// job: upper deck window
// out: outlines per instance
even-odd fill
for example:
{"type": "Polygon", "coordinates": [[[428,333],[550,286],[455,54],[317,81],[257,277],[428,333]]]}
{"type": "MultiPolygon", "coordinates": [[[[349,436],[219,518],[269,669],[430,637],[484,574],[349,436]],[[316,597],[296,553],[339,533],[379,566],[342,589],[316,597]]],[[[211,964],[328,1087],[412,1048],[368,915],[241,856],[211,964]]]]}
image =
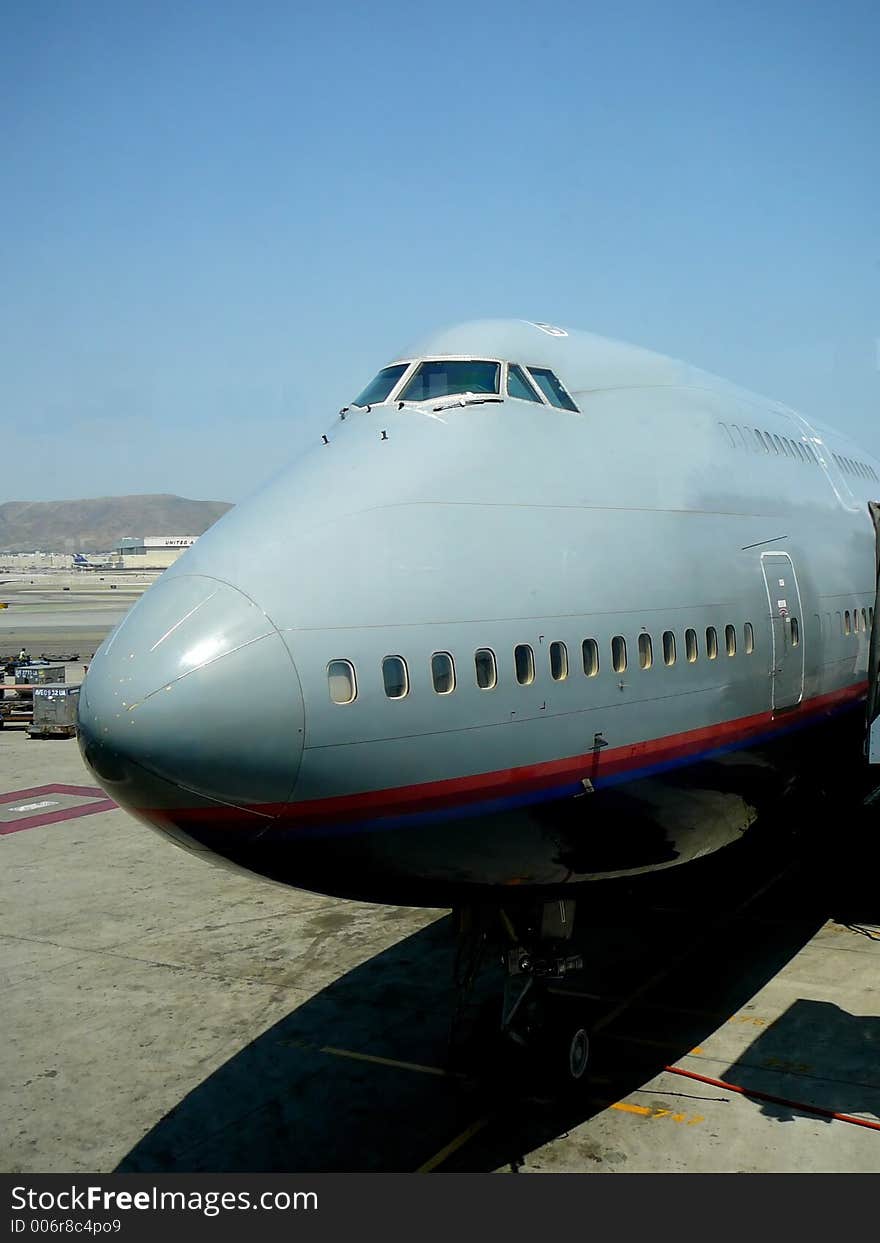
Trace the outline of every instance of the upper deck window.
{"type": "Polygon", "coordinates": [[[549,368],[528,367],[529,374],[544,394],[550,404],[558,408],[566,409],[575,412],[579,412],[578,408],[554,373],[549,368]]]}
{"type": "Polygon", "coordinates": [[[379,373],[351,404],[358,406],[364,406],[383,403],[387,398],[408,367],[409,363],[402,363],[383,368],[379,373]]]}
{"type": "Polygon", "coordinates": [[[500,387],[500,363],[478,360],[457,360],[445,359],[421,363],[401,394],[401,399],[411,402],[419,402],[457,394],[498,394],[500,387]]]}
{"type": "Polygon", "coordinates": [[[515,364],[508,364],[507,392],[509,396],[542,404],[540,397],[532,385],[528,380],[522,368],[515,364]]]}

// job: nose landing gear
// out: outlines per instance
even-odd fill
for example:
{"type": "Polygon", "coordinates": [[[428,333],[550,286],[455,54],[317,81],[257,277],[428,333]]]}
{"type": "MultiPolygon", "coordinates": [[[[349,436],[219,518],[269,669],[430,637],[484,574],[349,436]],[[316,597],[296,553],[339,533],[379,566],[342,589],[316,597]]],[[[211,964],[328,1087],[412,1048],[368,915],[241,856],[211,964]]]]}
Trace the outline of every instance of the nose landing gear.
{"type": "Polygon", "coordinates": [[[468,995],[475,983],[483,959],[491,949],[497,950],[505,973],[500,1021],[495,1023],[491,1039],[495,1049],[494,1066],[510,1067],[512,1050],[519,1054],[518,1069],[535,1074],[559,1090],[582,1083],[587,1075],[590,1056],[589,1018],[584,1014],[584,998],[566,989],[564,982],[584,968],[582,955],[571,952],[575,910],[575,901],[564,898],[525,909],[495,908],[491,910],[467,908],[459,912],[459,952],[456,963],[468,962],[468,971],[456,974],[457,1003],[452,1032],[453,1044],[462,1023],[468,995]]]}

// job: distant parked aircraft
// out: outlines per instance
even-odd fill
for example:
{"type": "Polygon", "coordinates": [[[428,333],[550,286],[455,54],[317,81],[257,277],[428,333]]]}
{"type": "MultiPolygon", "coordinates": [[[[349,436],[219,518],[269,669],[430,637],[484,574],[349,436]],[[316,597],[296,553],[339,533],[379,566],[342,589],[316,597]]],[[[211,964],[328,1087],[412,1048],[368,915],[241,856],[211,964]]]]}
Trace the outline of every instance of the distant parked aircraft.
{"type": "Polygon", "coordinates": [[[89,560],[87,557],[80,553],[73,553],[73,568],[80,571],[92,571],[112,568],[112,562],[108,560],[96,561],[89,560]]]}

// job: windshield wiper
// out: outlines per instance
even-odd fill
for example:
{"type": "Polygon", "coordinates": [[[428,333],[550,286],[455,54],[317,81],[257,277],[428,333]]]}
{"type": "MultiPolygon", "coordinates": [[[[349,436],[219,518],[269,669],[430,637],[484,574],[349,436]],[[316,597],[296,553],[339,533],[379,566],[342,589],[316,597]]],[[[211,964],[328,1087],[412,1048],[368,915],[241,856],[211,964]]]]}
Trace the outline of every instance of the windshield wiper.
{"type": "Polygon", "coordinates": [[[443,400],[442,404],[433,406],[433,410],[437,411],[457,406],[462,406],[492,402],[500,402],[504,399],[498,395],[467,392],[459,394],[452,394],[443,400]]]}

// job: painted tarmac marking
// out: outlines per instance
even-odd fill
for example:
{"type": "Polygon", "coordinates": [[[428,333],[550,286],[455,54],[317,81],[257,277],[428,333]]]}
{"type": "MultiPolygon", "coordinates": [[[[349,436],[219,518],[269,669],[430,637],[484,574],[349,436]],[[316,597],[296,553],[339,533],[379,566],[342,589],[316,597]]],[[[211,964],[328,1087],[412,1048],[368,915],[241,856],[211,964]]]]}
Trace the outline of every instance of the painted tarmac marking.
{"type": "Polygon", "coordinates": [[[465,1079],[468,1077],[460,1072],[447,1070],[443,1068],[394,1059],[331,1046],[319,1046],[309,1042],[293,1040],[286,1040],[279,1042],[286,1046],[348,1059],[370,1063],[413,1072],[449,1078],[465,1079]]]}
{"type": "Polygon", "coordinates": [[[608,1107],[614,1110],[651,1119],[669,1118],[674,1122],[691,1126],[704,1122],[705,1116],[697,1114],[689,1117],[686,1113],[673,1111],[669,1109],[648,1107],[622,1102],[617,1102],[608,1107]]]}
{"type": "MultiPolygon", "coordinates": [[[[27,805],[20,804],[20,800],[55,794],[65,795],[69,797],[92,800],[75,806],[24,817],[15,821],[3,823],[0,819],[0,837],[38,827],[113,810],[117,805],[105,796],[103,791],[98,787],[53,783],[43,786],[18,790],[0,794],[0,816],[4,811],[15,812],[30,809],[27,805]],[[19,802],[16,806],[6,806],[19,802]]],[[[48,800],[44,799],[32,804],[31,808],[57,804],[59,800],[48,800]]]]}
{"type": "Polygon", "coordinates": [[[31,797],[39,797],[51,794],[67,794],[72,796],[93,797],[105,797],[101,787],[72,785],[60,783],[52,783],[34,787],[11,791],[0,794],[0,804],[12,802],[18,799],[22,800],[31,797]]]}
{"type": "Polygon", "coordinates": [[[326,1054],[426,1074],[442,1077],[467,1078],[459,1072],[453,1072],[441,1068],[392,1059],[329,1046],[320,1046],[317,1051],[326,1054]]]}
{"type": "Polygon", "coordinates": [[[37,810],[47,807],[58,805],[58,800],[45,800],[43,801],[15,806],[8,809],[13,812],[17,813],[37,810]]]}
{"type": "Polygon", "coordinates": [[[415,1171],[419,1173],[425,1173],[432,1172],[446,1161],[446,1159],[462,1147],[475,1135],[489,1123],[489,1117],[483,1117],[474,1122],[437,1153],[415,1171]]]}

